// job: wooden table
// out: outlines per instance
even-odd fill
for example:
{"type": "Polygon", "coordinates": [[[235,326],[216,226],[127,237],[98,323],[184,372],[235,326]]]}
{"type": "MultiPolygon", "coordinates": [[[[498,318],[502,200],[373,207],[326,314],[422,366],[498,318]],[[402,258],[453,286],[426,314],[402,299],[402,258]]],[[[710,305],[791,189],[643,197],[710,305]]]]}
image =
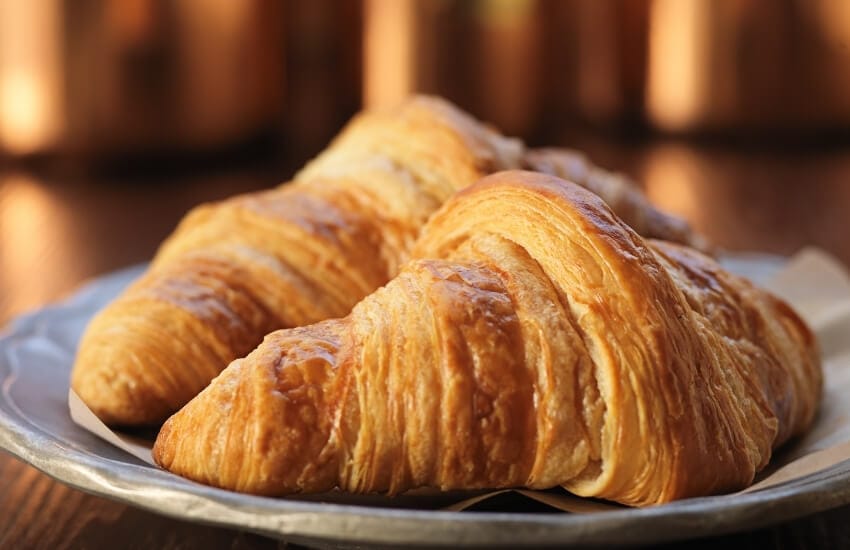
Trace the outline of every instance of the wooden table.
{"type": "MultiPolygon", "coordinates": [[[[159,242],[168,234],[185,211],[197,203],[274,184],[283,171],[268,170],[151,178],[53,177],[0,169],[0,326],[14,316],[68,294],[86,279],[151,258],[159,242]]],[[[627,171],[643,181],[653,201],[685,216],[717,244],[734,249],[761,250],[787,254],[809,243],[824,247],[850,265],[850,241],[847,237],[846,213],[850,212],[850,147],[823,152],[753,151],[745,152],[668,143],[623,147],[586,143],[593,157],[601,164],[627,171]]],[[[270,548],[287,546],[255,535],[174,520],[70,489],[0,451],[0,548],[270,548]]],[[[757,531],[687,542],[689,549],[734,543],[775,548],[850,547],[850,506],[845,507],[757,531]]]]}

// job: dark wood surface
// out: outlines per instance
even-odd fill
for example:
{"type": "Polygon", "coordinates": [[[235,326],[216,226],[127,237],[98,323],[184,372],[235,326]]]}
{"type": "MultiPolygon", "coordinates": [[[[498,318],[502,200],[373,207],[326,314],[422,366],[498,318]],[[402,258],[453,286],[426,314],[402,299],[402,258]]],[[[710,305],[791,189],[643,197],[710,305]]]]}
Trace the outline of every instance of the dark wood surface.
{"type": "MultiPolygon", "coordinates": [[[[0,326],[20,313],[62,298],[88,279],[150,258],[186,210],[198,203],[271,185],[286,174],[281,171],[244,171],[221,174],[148,178],[60,177],[0,168],[0,326]]],[[[667,144],[639,147],[612,147],[583,143],[599,163],[631,173],[644,183],[652,200],[686,217],[717,244],[731,249],[758,250],[789,254],[806,245],[818,245],[850,264],[847,214],[850,210],[850,147],[822,152],[746,151],[667,144]]],[[[287,545],[255,535],[174,520],[70,489],[0,451],[0,548],[273,548],[287,545]]],[[[687,542],[688,548],[706,548],[729,543],[768,548],[850,548],[850,505],[761,530],[687,542]]]]}

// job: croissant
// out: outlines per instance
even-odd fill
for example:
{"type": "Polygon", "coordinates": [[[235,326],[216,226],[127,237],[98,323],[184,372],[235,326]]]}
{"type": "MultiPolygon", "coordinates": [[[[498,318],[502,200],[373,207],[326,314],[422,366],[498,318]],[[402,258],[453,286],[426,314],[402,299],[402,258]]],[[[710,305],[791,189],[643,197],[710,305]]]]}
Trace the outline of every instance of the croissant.
{"type": "Polygon", "coordinates": [[[392,278],[428,216],[458,188],[470,184],[488,172],[516,165],[523,148],[518,141],[502,137],[440,99],[420,97],[389,111],[364,113],[354,118],[324,153],[307,165],[290,184],[271,190],[241,196],[192,210],[161,247],[145,275],[91,321],[81,342],[72,375],[72,387],[97,416],[109,424],[159,424],[201,390],[232,360],[249,352],[272,330],[303,325],[347,314],[356,302],[392,278]]]}
{"type": "Polygon", "coordinates": [[[163,468],[196,481],[238,491],[270,495],[330,490],[396,493],[423,486],[445,489],[563,486],[574,493],[638,506],[734,490],[748,485],[769,460],[773,449],[809,426],[818,406],[822,377],[814,336],[789,306],[689,247],[641,238],[594,194],[553,176],[513,171],[492,175],[455,195],[432,217],[399,275],[356,305],[347,317],[269,334],[256,350],[229,365],[209,386],[164,424],[153,448],[154,458],[163,468]]]}
{"type": "MultiPolygon", "coordinates": [[[[389,112],[366,112],[356,117],[321,155],[306,166],[289,185],[196,208],[190,212],[158,252],[146,274],[91,321],[80,344],[72,376],[72,387],[100,418],[110,424],[159,424],[195,395],[232,360],[249,352],[271,331],[345,316],[354,304],[395,275],[426,220],[451,194],[493,171],[520,166],[525,150],[519,141],[499,135],[446,102],[435,98],[417,97],[389,112]]],[[[633,209],[635,191],[608,194],[614,209],[633,209]]],[[[647,217],[674,220],[643,201],[638,207],[647,217]]],[[[690,235],[670,233],[670,239],[689,239],[690,235]]]]}

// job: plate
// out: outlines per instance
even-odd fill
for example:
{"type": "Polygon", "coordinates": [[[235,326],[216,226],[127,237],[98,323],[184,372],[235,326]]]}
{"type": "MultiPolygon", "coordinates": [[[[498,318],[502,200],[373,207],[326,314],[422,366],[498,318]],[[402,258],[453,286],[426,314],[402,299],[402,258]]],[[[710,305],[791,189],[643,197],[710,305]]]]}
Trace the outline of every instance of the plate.
{"type": "MultiPolygon", "coordinates": [[[[759,527],[850,503],[850,460],[816,474],[751,493],[690,499],[642,509],[620,509],[586,514],[452,511],[413,508],[416,498],[396,500],[384,499],[324,502],[308,498],[272,498],[244,495],[196,484],[150,466],[113,447],[71,423],[67,407],[69,375],[76,346],[87,321],[145,268],[141,265],[96,279],[68,300],[17,319],[0,338],[0,447],[60,481],[78,489],[179,519],[238,528],[306,545],[332,547],[379,545],[477,546],[643,544],[718,534],[759,527]]],[[[783,265],[774,257],[736,257],[725,262],[732,269],[762,280],[783,265]]]]}

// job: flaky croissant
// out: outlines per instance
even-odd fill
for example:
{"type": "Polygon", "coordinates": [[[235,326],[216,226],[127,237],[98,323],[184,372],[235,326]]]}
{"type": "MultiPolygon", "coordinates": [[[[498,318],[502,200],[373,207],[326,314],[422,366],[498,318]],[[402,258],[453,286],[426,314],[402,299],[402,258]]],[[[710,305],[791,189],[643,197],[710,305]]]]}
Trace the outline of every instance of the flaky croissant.
{"type": "MultiPolygon", "coordinates": [[[[91,321],[81,342],[72,376],[72,387],[98,416],[109,424],[159,424],[195,395],[232,360],[249,352],[272,330],[303,325],[346,315],[354,304],[395,275],[427,218],[453,193],[493,171],[535,161],[517,140],[503,137],[442,100],[420,96],[389,112],[369,112],[358,115],[325,151],[298,174],[294,182],[276,189],[242,196],[192,210],[160,249],[147,273],[91,321]]],[[[613,208],[638,221],[640,216],[673,221],[644,201],[635,210],[633,198],[639,191],[607,192],[613,208]]],[[[598,191],[624,189],[614,181],[596,186],[598,191]]],[[[691,236],[672,231],[666,236],[687,241],[691,236]]]]}
{"type": "Polygon", "coordinates": [[[420,96],[389,112],[368,112],[355,117],[324,153],[307,165],[290,184],[272,190],[246,195],[192,210],[160,249],[146,274],[92,320],[81,342],[72,375],[72,387],[99,418],[110,424],[159,424],[207,385],[230,361],[249,352],[273,329],[303,325],[347,314],[355,303],[393,276],[429,215],[456,190],[497,169],[516,166],[523,151],[520,142],[500,136],[442,100],[420,96]]]}
{"type": "Polygon", "coordinates": [[[562,485],[574,493],[639,506],[748,486],[779,444],[808,428],[817,408],[823,378],[813,334],[786,304],[743,279],[725,272],[713,260],[688,247],[640,238],[595,195],[552,176],[517,171],[492,175],[455,196],[429,221],[410,261],[392,281],[360,302],[346,318],[273,333],[248,357],[234,361],[199,395],[165,423],[153,448],[156,461],[168,470],[197,481],[229,489],[271,495],[339,489],[356,492],[398,492],[424,486],[452,489],[515,487],[545,488],[562,485]]]}

